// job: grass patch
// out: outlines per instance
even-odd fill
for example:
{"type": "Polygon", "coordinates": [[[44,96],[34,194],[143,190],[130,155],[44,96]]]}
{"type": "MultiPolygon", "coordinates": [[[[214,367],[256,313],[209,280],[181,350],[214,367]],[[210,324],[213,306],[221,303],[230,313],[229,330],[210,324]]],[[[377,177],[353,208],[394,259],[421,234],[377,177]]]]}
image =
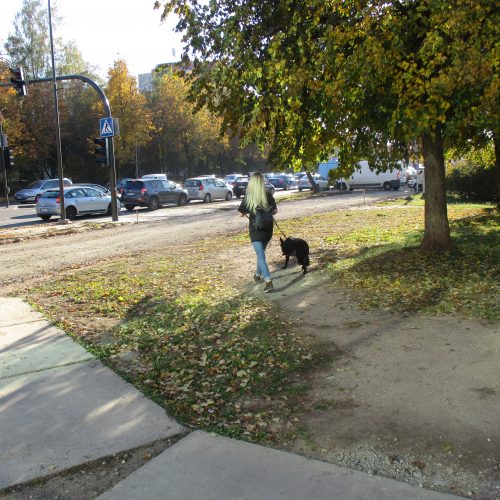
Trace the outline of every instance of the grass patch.
{"type": "MultiPolygon", "coordinates": [[[[405,209],[391,209],[382,213],[376,211],[363,217],[365,223],[361,227],[356,224],[352,225],[349,231],[345,231],[345,225],[340,225],[340,231],[324,238],[324,253],[333,248],[336,252],[336,257],[325,264],[334,279],[349,289],[357,301],[365,307],[388,310],[457,313],[467,316],[495,320],[499,318],[498,294],[500,251],[498,243],[500,230],[499,216],[481,206],[457,204],[449,207],[449,214],[453,247],[449,252],[425,254],[419,251],[418,246],[423,236],[423,209],[410,213],[405,209]]],[[[345,213],[346,218],[354,215],[345,213]]]]}
{"type": "MultiPolygon", "coordinates": [[[[223,250],[249,244],[247,232],[220,237],[169,250],[169,257],[145,256],[124,258],[58,276],[29,291],[29,300],[109,365],[165,408],[183,423],[232,436],[267,442],[297,433],[300,425],[301,402],[309,389],[303,372],[335,359],[335,353],[320,354],[321,348],[307,344],[269,301],[240,293],[230,285],[234,261],[225,259],[223,250]]],[[[424,228],[423,206],[412,206],[371,206],[278,222],[284,233],[307,239],[312,250],[312,264],[327,270],[336,286],[346,289],[361,306],[404,311],[443,312],[493,320],[499,317],[498,292],[500,252],[498,242],[500,217],[483,205],[451,204],[448,209],[454,247],[447,253],[423,254],[418,251],[424,228]]],[[[351,401],[341,397],[335,404],[349,406],[351,401]]]]}
{"type": "Polygon", "coordinates": [[[202,261],[209,256],[196,248],[196,259],[191,252],[165,258],[125,259],[55,279],[31,291],[30,298],[63,328],[81,341],[104,361],[160,404],[183,423],[232,436],[241,436],[262,441],[273,439],[268,426],[276,427],[277,422],[288,423],[295,413],[293,400],[304,392],[304,387],[292,388],[288,377],[312,365],[313,354],[291,327],[276,312],[276,307],[263,299],[241,294],[223,282],[223,266],[202,261]],[[102,329],[102,320],[117,319],[114,327],[104,335],[102,329]],[[257,407],[249,410],[246,401],[258,401],[257,407]]]}

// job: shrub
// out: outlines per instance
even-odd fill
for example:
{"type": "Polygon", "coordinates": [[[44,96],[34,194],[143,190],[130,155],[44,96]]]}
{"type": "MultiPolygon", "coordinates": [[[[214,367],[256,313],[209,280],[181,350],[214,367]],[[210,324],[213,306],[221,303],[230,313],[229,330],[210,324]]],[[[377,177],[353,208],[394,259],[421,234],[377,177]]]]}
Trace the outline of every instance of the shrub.
{"type": "Polygon", "coordinates": [[[495,201],[497,196],[494,169],[485,167],[474,163],[466,158],[448,166],[446,174],[447,192],[455,193],[466,199],[481,201],[495,201]]]}

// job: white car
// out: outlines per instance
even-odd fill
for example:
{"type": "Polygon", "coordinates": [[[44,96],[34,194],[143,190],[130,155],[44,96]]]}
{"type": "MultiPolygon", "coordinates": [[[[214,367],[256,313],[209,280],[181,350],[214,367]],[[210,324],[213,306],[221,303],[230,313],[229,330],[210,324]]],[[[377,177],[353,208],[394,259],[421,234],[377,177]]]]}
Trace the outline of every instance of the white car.
{"type": "MultiPolygon", "coordinates": [[[[86,186],[72,186],[64,188],[64,202],[66,215],[66,219],[73,220],[78,216],[92,214],[104,214],[111,215],[112,207],[112,202],[111,193],[107,194],[94,188],[86,186]]],[[[52,189],[43,193],[38,200],[36,207],[36,212],[39,217],[44,220],[49,220],[52,216],[56,216],[60,217],[61,212],[60,203],[60,193],[58,189],[52,189]]],[[[121,208],[118,201],[118,210],[121,208]]]]}
{"type": "MultiPolygon", "coordinates": [[[[318,174],[312,174],[312,177],[318,186],[320,190],[324,189],[325,190],[329,190],[329,181],[318,174]]],[[[311,184],[307,175],[305,175],[299,179],[298,184],[298,190],[301,191],[305,189],[312,189],[311,184]]]]}
{"type": "Polygon", "coordinates": [[[206,203],[208,203],[215,199],[223,199],[227,201],[231,200],[233,196],[233,189],[224,182],[224,180],[213,177],[203,176],[199,176],[199,177],[188,179],[184,182],[184,189],[186,189],[188,193],[189,201],[194,200],[200,200],[206,203]]]}

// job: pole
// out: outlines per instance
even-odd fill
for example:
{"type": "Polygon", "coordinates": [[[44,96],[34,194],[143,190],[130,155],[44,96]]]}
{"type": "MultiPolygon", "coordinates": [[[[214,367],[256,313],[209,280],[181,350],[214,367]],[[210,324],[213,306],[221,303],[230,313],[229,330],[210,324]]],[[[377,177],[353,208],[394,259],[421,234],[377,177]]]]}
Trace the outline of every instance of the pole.
{"type": "Polygon", "coordinates": [[[107,142],[108,157],[109,167],[109,173],[111,185],[112,209],[112,221],[118,221],[117,199],[116,184],[116,172],[115,165],[114,148],[114,144],[113,137],[106,138],[107,142]]]}
{"type": "Polygon", "coordinates": [[[53,39],[51,13],[51,9],[50,0],[48,0],[49,29],[50,39],[52,70],[52,76],[54,99],[55,125],[56,131],[56,146],[58,169],[60,200],[60,208],[61,212],[60,217],[61,223],[65,223],[66,219],[64,199],[64,188],[63,173],[62,156],[61,145],[60,128],[58,102],[55,63],[53,39]]]}
{"type": "Polygon", "coordinates": [[[138,147],[136,144],[135,149],[135,176],[137,180],[139,177],[139,172],[138,155],[138,147]]]}
{"type": "Polygon", "coordinates": [[[6,136],[3,135],[3,124],[4,123],[0,122],[0,161],[2,169],[3,176],[4,182],[4,191],[6,199],[6,208],[9,208],[9,192],[7,180],[7,171],[5,163],[4,148],[8,147],[6,136]]]}

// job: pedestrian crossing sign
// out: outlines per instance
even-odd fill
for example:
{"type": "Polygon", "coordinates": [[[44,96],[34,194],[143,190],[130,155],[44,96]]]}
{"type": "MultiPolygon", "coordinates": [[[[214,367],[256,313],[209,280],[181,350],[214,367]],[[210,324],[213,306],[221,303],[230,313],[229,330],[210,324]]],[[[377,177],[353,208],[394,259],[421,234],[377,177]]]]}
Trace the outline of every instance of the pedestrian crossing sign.
{"type": "Polygon", "coordinates": [[[114,135],[114,126],[112,117],[106,117],[108,118],[104,118],[100,119],[100,136],[104,138],[107,137],[113,137],[114,135]]]}

